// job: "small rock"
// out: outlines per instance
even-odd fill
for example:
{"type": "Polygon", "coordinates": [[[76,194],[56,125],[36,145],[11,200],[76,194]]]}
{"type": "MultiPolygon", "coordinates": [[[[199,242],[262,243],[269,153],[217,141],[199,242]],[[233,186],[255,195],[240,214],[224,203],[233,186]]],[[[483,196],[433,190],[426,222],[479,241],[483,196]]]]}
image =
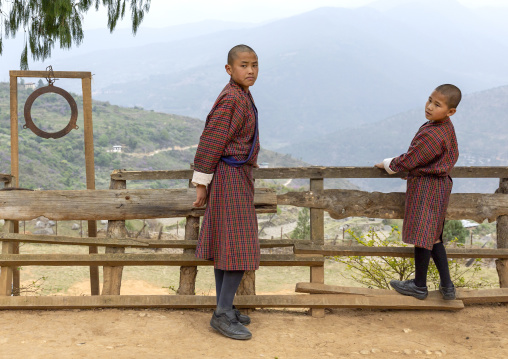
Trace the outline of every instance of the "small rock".
{"type": "Polygon", "coordinates": [[[112,346],[107,346],[106,349],[114,349],[114,347],[112,346]]]}
{"type": "Polygon", "coordinates": [[[442,349],[441,351],[443,355],[446,355],[447,354],[446,350],[442,349]]]}
{"type": "Polygon", "coordinates": [[[78,343],[75,345],[80,346],[87,344],[85,343],[87,342],[81,342],[83,343],[78,343]]]}
{"type": "Polygon", "coordinates": [[[71,230],[78,230],[80,229],[80,225],[76,223],[74,223],[71,228],[71,230]]]}
{"type": "Polygon", "coordinates": [[[423,353],[419,350],[415,350],[414,353],[415,354],[421,354],[423,353]]]}
{"type": "Polygon", "coordinates": [[[404,329],[403,328],[404,333],[410,333],[412,330],[408,328],[404,329]]]}
{"type": "Polygon", "coordinates": [[[411,355],[412,353],[413,352],[409,349],[405,349],[404,348],[403,353],[407,355],[411,355]]]}
{"type": "Polygon", "coordinates": [[[139,317],[145,317],[146,315],[146,313],[139,313],[139,317]]]}
{"type": "Polygon", "coordinates": [[[142,347],[144,345],[140,344],[137,344],[137,347],[142,347]]]}
{"type": "Polygon", "coordinates": [[[380,353],[381,351],[381,350],[377,348],[375,348],[371,349],[371,352],[374,353],[380,353]]]}
{"type": "Polygon", "coordinates": [[[423,352],[427,355],[431,355],[432,353],[432,351],[428,350],[426,350],[423,352]]]}
{"type": "Polygon", "coordinates": [[[323,354],[326,356],[331,357],[335,356],[333,355],[335,354],[328,352],[327,352],[323,354]]]}
{"type": "Polygon", "coordinates": [[[370,351],[368,350],[364,350],[366,349],[362,350],[361,349],[360,354],[365,355],[371,354],[370,353],[370,351]]]}

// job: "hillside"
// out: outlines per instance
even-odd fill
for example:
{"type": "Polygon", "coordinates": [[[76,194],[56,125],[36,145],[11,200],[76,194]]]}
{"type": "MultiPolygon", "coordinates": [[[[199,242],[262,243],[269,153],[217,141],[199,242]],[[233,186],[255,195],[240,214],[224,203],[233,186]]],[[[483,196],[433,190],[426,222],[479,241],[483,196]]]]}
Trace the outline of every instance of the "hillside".
{"type": "MultiPolygon", "coordinates": [[[[422,98],[422,103],[420,107],[388,118],[377,123],[361,125],[356,127],[334,132],[328,135],[304,141],[297,146],[292,146],[280,150],[294,155],[316,165],[343,166],[354,164],[361,166],[370,166],[386,157],[396,156],[406,151],[414,135],[420,126],[425,122],[424,111],[425,98],[422,98]]],[[[464,96],[457,113],[452,118],[455,128],[459,145],[460,155],[457,165],[462,166],[508,166],[508,149],[505,144],[508,139],[508,122],[505,117],[508,112],[508,86],[504,86],[464,96]]],[[[458,185],[455,189],[461,192],[491,192],[497,188],[498,180],[477,180],[471,181],[457,180],[458,185]]],[[[364,188],[389,190],[383,183],[382,188],[369,185],[365,182],[360,182],[364,188]]]]}
{"type": "MultiPolygon", "coordinates": [[[[130,108],[116,106],[105,102],[93,101],[94,140],[95,150],[96,188],[109,188],[109,175],[113,169],[150,170],[186,169],[193,160],[196,148],[204,123],[198,119],[144,110],[138,107],[130,108]],[[112,145],[122,145],[123,153],[112,153],[112,145]]],[[[23,109],[26,99],[32,91],[19,86],[18,96],[19,112],[20,186],[26,188],[57,189],[85,189],[85,165],[82,108],[82,96],[73,95],[78,107],[78,128],[59,140],[39,138],[28,129],[23,129],[24,120],[23,109]]],[[[32,109],[32,117],[36,125],[45,131],[54,132],[66,127],[70,117],[70,110],[66,101],[58,95],[47,94],[38,98],[34,103],[32,109]]],[[[0,83],[0,173],[10,173],[10,132],[9,87],[8,83],[0,83]]],[[[263,149],[259,157],[259,162],[268,162],[271,167],[282,166],[307,166],[308,164],[292,157],[263,149]]],[[[129,182],[129,187],[159,188],[163,187],[186,186],[186,181],[129,182]]],[[[341,180],[333,184],[345,188],[352,188],[351,184],[341,180]]]]}
{"type": "MultiPolygon", "coordinates": [[[[136,41],[128,42],[119,40],[120,48],[114,44],[109,48],[103,44],[110,38],[102,40],[92,36],[75,55],[55,56],[49,62],[58,70],[88,70],[94,73],[94,98],[124,106],[141,106],[148,109],[204,119],[216,97],[228,80],[224,66],[227,51],[236,43],[248,43],[259,53],[260,74],[253,91],[260,113],[261,136],[267,149],[278,150],[287,145],[297,145],[310,136],[323,136],[335,131],[365,123],[374,123],[406,109],[418,106],[430,88],[445,82],[457,83],[466,94],[508,84],[505,59],[508,53],[507,26],[499,21],[488,21],[499,12],[495,9],[472,10],[453,0],[440,1],[430,0],[413,2],[397,1],[393,6],[365,7],[350,9],[333,7],[320,9],[288,18],[241,28],[236,23],[212,27],[210,32],[201,31],[202,24],[169,30],[167,39],[153,35],[157,43],[141,42],[145,29],[148,36],[154,32],[141,27],[136,41]]],[[[47,63],[32,65],[33,69],[45,67],[47,63]]]]}

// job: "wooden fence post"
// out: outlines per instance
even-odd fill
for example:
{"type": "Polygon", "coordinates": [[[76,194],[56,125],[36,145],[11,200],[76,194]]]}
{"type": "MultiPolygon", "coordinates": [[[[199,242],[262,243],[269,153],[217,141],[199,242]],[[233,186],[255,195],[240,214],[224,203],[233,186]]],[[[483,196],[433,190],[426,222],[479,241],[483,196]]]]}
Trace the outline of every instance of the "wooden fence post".
{"type": "MultiPolygon", "coordinates": [[[[310,208],[310,237],[312,244],[320,245],[324,245],[324,210],[310,208]]],[[[311,267],[310,270],[310,283],[324,283],[324,264],[323,266],[311,267]]],[[[324,179],[320,178],[321,179],[310,179],[310,191],[324,190],[324,179]]],[[[315,308],[310,310],[312,317],[325,317],[325,312],[323,308],[315,308]]]]}
{"type": "MultiPolygon", "coordinates": [[[[179,287],[177,291],[177,295],[195,295],[195,287],[197,272],[198,272],[197,267],[193,266],[181,266],[180,269],[180,278],[179,287]]],[[[190,240],[197,241],[199,237],[200,223],[200,217],[186,216],[185,235],[185,240],[190,240]]],[[[183,252],[195,254],[195,249],[184,249],[183,252]]],[[[195,187],[189,179],[189,188],[193,188],[195,187]]],[[[191,163],[191,169],[193,169],[193,165],[191,163]]]]}
{"type": "MultiPolygon", "coordinates": [[[[497,249],[508,248],[508,216],[505,215],[497,217],[497,249]]],[[[496,268],[498,273],[500,286],[502,288],[508,288],[508,259],[496,259],[496,268]]],[[[508,194],[508,178],[501,178],[500,181],[499,187],[496,191],[496,193],[503,193],[508,194]]]]}
{"type": "MultiPolygon", "coordinates": [[[[103,266],[103,284],[102,295],[120,295],[123,266],[117,266],[111,267],[103,266]]],[[[108,221],[107,238],[117,239],[118,238],[127,238],[128,234],[125,225],[125,220],[118,220],[112,221],[108,221]]],[[[126,181],[122,180],[115,180],[111,179],[110,185],[110,189],[126,189],[126,181]]],[[[105,253],[125,253],[125,247],[106,247],[105,253]]]]}
{"type": "MultiPolygon", "coordinates": [[[[14,267],[1,267],[0,278],[0,296],[10,296],[13,291],[13,273],[16,268],[14,267]]],[[[2,241],[2,254],[14,254],[14,243],[10,242],[2,241]]],[[[15,233],[15,221],[5,220],[3,232],[8,233],[15,233]]],[[[13,187],[12,181],[5,184],[5,187],[13,187]]],[[[17,291],[19,295],[19,287],[17,291]]]]}

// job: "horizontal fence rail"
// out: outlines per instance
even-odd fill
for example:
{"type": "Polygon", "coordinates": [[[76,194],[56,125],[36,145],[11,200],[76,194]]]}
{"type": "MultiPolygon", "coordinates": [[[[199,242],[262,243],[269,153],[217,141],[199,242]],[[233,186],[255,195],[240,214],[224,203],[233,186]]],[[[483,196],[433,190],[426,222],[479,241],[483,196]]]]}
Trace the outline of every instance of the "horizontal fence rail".
{"type": "MultiPolygon", "coordinates": [[[[192,254],[167,254],[163,253],[151,254],[108,253],[104,254],[46,254],[42,255],[36,254],[0,254],[0,264],[2,267],[43,265],[41,266],[89,266],[93,265],[102,266],[156,266],[160,265],[169,266],[205,266],[214,265],[213,261],[201,259],[196,257],[192,254]]],[[[323,257],[319,256],[280,254],[261,254],[261,265],[266,266],[323,266],[323,257]]]]}
{"type": "MultiPolygon", "coordinates": [[[[204,208],[194,208],[192,204],[196,198],[196,189],[126,189],[124,190],[73,190],[51,191],[0,191],[0,218],[14,220],[29,220],[42,216],[55,220],[119,220],[200,216],[204,215],[204,208]]],[[[274,190],[259,188],[255,190],[254,203],[257,213],[276,213],[276,195],[274,190]]]]}
{"type": "MultiPolygon", "coordinates": [[[[81,246],[125,247],[136,248],[149,248],[153,249],[158,248],[195,249],[197,244],[195,240],[167,240],[120,238],[75,237],[50,235],[33,235],[27,234],[5,233],[0,233],[0,241],[11,242],[19,242],[45,244],[74,245],[81,246]]],[[[280,239],[260,239],[260,248],[267,248],[292,247],[298,243],[308,243],[310,240],[280,239]]]]}
{"type": "MultiPolygon", "coordinates": [[[[350,217],[362,217],[394,219],[404,219],[405,197],[405,192],[390,193],[370,192],[351,190],[330,189],[319,191],[291,192],[277,196],[277,205],[288,205],[323,209],[329,213],[332,218],[339,219],[350,217]]],[[[446,215],[446,219],[471,219],[480,223],[487,219],[491,222],[501,215],[508,215],[508,195],[501,194],[455,193],[451,195],[446,215]]]]}
{"type": "MultiPolygon", "coordinates": [[[[317,178],[400,178],[406,176],[404,172],[390,175],[384,170],[372,167],[323,167],[314,166],[310,167],[300,167],[258,168],[253,170],[254,179],[284,179],[317,178]]],[[[148,171],[129,171],[117,170],[112,172],[111,178],[117,180],[162,180],[191,179],[193,174],[193,170],[148,171]]],[[[508,167],[502,167],[486,166],[484,167],[455,167],[450,174],[453,178],[508,178],[508,167]]]]}

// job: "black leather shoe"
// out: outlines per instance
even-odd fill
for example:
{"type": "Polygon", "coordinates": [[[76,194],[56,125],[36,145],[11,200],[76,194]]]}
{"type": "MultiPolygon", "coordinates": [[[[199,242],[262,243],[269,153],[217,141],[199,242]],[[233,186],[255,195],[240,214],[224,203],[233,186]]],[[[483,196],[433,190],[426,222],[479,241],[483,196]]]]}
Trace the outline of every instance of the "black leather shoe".
{"type": "Polygon", "coordinates": [[[243,325],[239,322],[236,316],[235,310],[232,309],[224,313],[217,315],[215,311],[212,316],[210,323],[211,327],[213,328],[223,335],[229,338],[240,340],[247,340],[252,338],[251,332],[243,325]]]}
{"type": "Polygon", "coordinates": [[[456,299],[456,291],[454,286],[453,285],[450,287],[442,287],[440,284],[439,289],[439,290],[442,295],[444,300],[452,300],[456,299]]]}
{"type": "Polygon", "coordinates": [[[249,316],[244,314],[240,314],[242,313],[233,305],[233,307],[232,307],[235,312],[237,319],[241,324],[245,326],[250,324],[251,322],[251,320],[249,316]]]}
{"type": "Polygon", "coordinates": [[[391,280],[390,285],[399,293],[405,295],[412,296],[416,298],[421,300],[425,299],[428,295],[428,291],[427,287],[419,287],[414,284],[414,280],[399,281],[397,280],[391,280]]]}

